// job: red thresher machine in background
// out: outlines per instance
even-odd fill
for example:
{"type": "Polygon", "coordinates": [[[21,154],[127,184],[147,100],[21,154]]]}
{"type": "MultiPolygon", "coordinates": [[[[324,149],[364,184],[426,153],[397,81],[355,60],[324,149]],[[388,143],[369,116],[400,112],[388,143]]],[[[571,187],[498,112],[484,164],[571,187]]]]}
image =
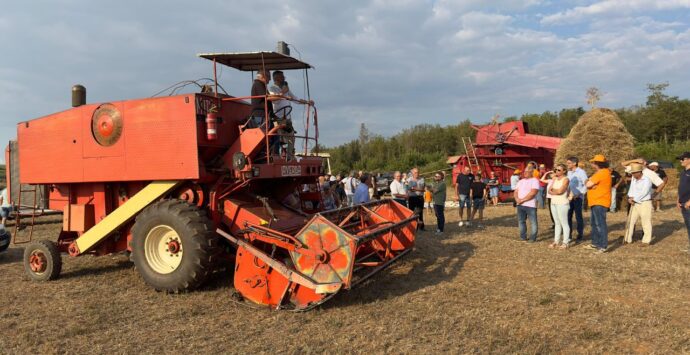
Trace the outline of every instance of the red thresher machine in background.
{"type": "Polygon", "coordinates": [[[539,164],[544,164],[550,169],[555,157],[556,150],[561,144],[561,138],[529,134],[528,123],[521,121],[499,123],[495,122],[482,126],[471,126],[477,131],[475,144],[469,137],[462,137],[463,146],[465,151],[464,155],[448,157],[447,163],[452,166],[453,182],[467,165],[473,173],[481,172],[484,178],[488,178],[490,171],[494,172],[501,182],[499,200],[504,201],[512,198],[512,192],[510,184],[510,178],[515,169],[523,170],[530,161],[539,164]]]}
{"type": "Polygon", "coordinates": [[[275,308],[309,309],[322,303],[340,290],[351,288],[410,251],[415,243],[416,218],[411,211],[389,199],[323,212],[317,177],[324,172],[322,157],[307,155],[307,146],[318,142],[317,108],[306,103],[303,135],[286,134],[285,124],[265,117],[265,126],[253,128],[245,124],[252,113],[246,97],[235,97],[218,92],[216,65],[224,65],[241,71],[310,69],[310,65],[281,52],[215,53],[198,55],[213,62],[214,82],[201,93],[91,104],[86,104],[84,87],[73,88],[73,109],[17,124],[17,139],[5,150],[9,178],[15,192],[11,199],[19,209],[17,224],[26,227],[15,231],[15,243],[26,242],[24,261],[25,272],[34,280],[55,280],[61,271],[61,251],[74,257],[85,254],[103,255],[127,250],[143,280],[157,290],[176,292],[198,288],[213,271],[224,266],[234,271],[234,287],[246,300],[275,308]],[[35,217],[48,209],[63,212],[62,230],[55,241],[30,241],[35,217]],[[268,148],[271,137],[279,137],[282,144],[292,138],[303,142],[304,154],[294,154],[287,148],[277,154],[268,148]]]}

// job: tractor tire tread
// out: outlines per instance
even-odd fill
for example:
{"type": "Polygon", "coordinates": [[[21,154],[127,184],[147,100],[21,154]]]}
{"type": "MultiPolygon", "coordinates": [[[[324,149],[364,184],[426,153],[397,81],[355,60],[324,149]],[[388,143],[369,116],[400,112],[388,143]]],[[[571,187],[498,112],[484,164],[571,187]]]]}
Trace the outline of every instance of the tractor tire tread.
{"type": "Polygon", "coordinates": [[[146,227],[147,221],[158,218],[162,214],[166,214],[180,225],[187,231],[193,233],[193,237],[181,236],[185,253],[183,257],[188,255],[187,262],[183,261],[179,269],[165,277],[167,280],[161,284],[156,281],[159,277],[151,277],[151,273],[156,273],[148,267],[142,251],[134,250],[135,258],[135,264],[145,281],[156,290],[171,293],[179,293],[189,291],[199,287],[205,282],[215,266],[210,257],[217,253],[218,244],[214,239],[219,238],[212,231],[212,223],[206,216],[205,211],[201,210],[196,206],[181,200],[173,199],[165,199],[152,204],[138,215],[132,230],[136,245],[143,246],[143,241],[135,241],[139,238],[145,238],[148,231],[140,230],[146,227]]]}
{"type": "Polygon", "coordinates": [[[62,263],[61,255],[56,243],[49,240],[39,240],[31,243],[24,248],[24,268],[26,273],[32,280],[39,281],[49,281],[57,279],[61,273],[62,263]],[[32,252],[37,249],[41,249],[47,257],[47,262],[49,266],[44,274],[39,275],[30,270],[28,259],[32,252]]]}

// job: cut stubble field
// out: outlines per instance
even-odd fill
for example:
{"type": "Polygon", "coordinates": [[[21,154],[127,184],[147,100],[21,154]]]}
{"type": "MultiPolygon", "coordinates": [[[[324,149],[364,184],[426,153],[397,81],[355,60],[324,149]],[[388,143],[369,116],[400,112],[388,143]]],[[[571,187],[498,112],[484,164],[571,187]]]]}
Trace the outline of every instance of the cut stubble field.
{"type": "MultiPolygon", "coordinates": [[[[485,229],[458,227],[457,209],[448,209],[446,234],[438,236],[429,231],[418,233],[416,249],[401,261],[354,290],[341,293],[318,309],[303,313],[250,308],[233,300],[231,274],[220,271],[202,290],[178,295],[161,294],[147,287],[125,255],[65,257],[62,275],[56,282],[33,283],[23,274],[21,244],[0,255],[0,353],[97,353],[258,352],[263,353],[348,352],[403,353],[439,351],[446,352],[543,353],[559,352],[666,353],[690,353],[690,256],[681,250],[688,247],[688,240],[679,212],[671,207],[654,215],[654,245],[642,249],[637,234],[635,244],[622,246],[617,241],[624,231],[625,213],[609,214],[611,251],[600,255],[580,245],[564,251],[548,249],[552,234],[547,210],[539,210],[540,231],[538,243],[530,244],[518,241],[515,211],[509,206],[487,207],[485,229]]],[[[44,217],[36,227],[38,238],[54,238],[60,227],[59,218],[44,217]]],[[[434,229],[434,219],[426,213],[427,229],[434,229]]]]}

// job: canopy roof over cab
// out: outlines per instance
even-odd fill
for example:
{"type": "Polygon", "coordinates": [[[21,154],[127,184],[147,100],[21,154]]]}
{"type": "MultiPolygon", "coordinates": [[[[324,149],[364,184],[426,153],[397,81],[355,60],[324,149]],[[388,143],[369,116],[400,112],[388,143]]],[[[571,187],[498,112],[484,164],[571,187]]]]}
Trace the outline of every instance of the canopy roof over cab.
{"type": "Polygon", "coordinates": [[[275,52],[242,52],[240,53],[206,53],[198,54],[199,57],[211,60],[224,65],[235,68],[241,71],[256,71],[262,68],[269,70],[280,70],[303,69],[313,68],[311,65],[289,56],[275,52]]]}

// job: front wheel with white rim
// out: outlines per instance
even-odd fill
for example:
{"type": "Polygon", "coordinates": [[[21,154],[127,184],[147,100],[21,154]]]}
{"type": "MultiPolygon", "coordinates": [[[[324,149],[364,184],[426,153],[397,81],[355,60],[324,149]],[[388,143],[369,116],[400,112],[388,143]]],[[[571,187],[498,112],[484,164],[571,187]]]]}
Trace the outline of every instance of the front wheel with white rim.
{"type": "Polygon", "coordinates": [[[132,244],[132,258],[138,271],[146,282],[157,290],[169,292],[179,292],[194,289],[201,285],[212,271],[214,260],[218,254],[217,237],[213,231],[212,225],[205,213],[197,207],[181,200],[170,199],[157,202],[143,210],[137,217],[132,230],[133,237],[132,244]]]}

